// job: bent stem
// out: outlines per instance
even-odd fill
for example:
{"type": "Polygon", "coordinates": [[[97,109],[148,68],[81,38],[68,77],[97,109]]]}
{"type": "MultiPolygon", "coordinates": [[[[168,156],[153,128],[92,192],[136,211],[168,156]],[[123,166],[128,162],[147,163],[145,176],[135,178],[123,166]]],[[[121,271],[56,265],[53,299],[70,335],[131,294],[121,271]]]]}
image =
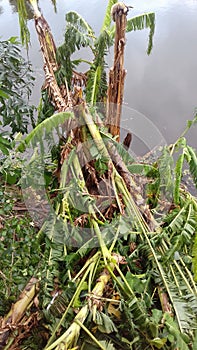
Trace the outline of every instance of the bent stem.
{"type": "MultiPolygon", "coordinates": [[[[55,328],[50,338],[49,339],[47,344],[45,350],[49,350],[54,348],[57,344],[61,343],[64,337],[62,336],[55,342],[51,345],[55,337],[57,332],[62,324],[69,310],[72,306],[74,303],[76,297],[78,296],[82,286],[85,280],[91,269],[91,264],[93,264],[93,262],[92,262],[87,269],[84,274],[73,296],[62,317],[55,328]]],[[[80,313],[84,315],[84,310],[80,313]]],[[[74,328],[74,335],[76,331],[74,328]]]]}
{"type": "Polygon", "coordinates": [[[102,345],[94,336],[84,325],[80,320],[75,320],[75,323],[77,323],[89,336],[101,350],[106,350],[106,348],[102,346],[102,345]]]}
{"type": "MultiPolygon", "coordinates": [[[[107,269],[105,268],[99,277],[98,281],[90,294],[88,304],[84,305],[78,313],[74,319],[71,325],[61,337],[59,337],[53,344],[52,342],[55,336],[55,334],[61,325],[79,290],[79,289],[86,278],[91,269],[92,266],[91,263],[89,267],[82,279],[83,280],[79,285],[76,292],[68,306],[66,311],[57,326],[48,342],[47,347],[46,345],[45,350],[60,349],[61,346],[65,347],[65,349],[72,346],[75,346],[79,337],[81,326],[85,321],[88,315],[90,308],[93,315],[93,321],[95,318],[98,302],[94,303],[94,294],[97,298],[102,296],[105,288],[107,284],[111,277],[111,276],[107,269]]],[[[114,261],[109,264],[111,271],[113,271],[115,267],[116,263],[116,259],[114,256],[114,261]]]]}
{"type": "MultiPolygon", "coordinates": [[[[85,305],[79,312],[71,325],[64,334],[55,341],[55,342],[51,344],[51,341],[47,344],[50,344],[52,345],[48,346],[44,349],[46,350],[50,350],[54,349],[54,348],[58,350],[61,346],[64,346],[66,350],[67,348],[71,346],[75,346],[77,342],[80,332],[81,327],[77,323],[76,321],[78,320],[82,323],[84,322],[89,312],[88,307],[88,305],[85,305]]],[[[50,340],[52,339],[51,337],[50,340]]]]}

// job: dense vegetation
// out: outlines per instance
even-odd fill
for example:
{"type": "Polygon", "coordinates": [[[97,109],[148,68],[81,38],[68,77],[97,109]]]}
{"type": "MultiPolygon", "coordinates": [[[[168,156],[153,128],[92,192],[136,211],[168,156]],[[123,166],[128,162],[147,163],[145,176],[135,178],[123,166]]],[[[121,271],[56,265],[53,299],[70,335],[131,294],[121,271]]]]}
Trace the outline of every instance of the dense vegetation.
{"type": "MultiPolygon", "coordinates": [[[[35,23],[41,45],[46,80],[43,86],[36,125],[33,119],[33,107],[26,102],[34,79],[30,64],[21,57],[19,45],[14,38],[0,43],[0,114],[2,121],[2,129],[0,135],[0,181],[1,185],[0,198],[0,349],[106,349],[146,349],[185,350],[197,348],[197,238],[196,234],[197,218],[197,200],[195,196],[197,185],[197,153],[188,143],[184,134],[197,122],[197,115],[188,123],[185,131],[175,143],[159,149],[140,160],[134,159],[119,141],[119,122],[124,84],[124,31],[150,28],[148,54],[151,50],[155,21],[154,14],[147,14],[127,20],[128,7],[116,1],[109,1],[100,35],[96,37],[94,31],[80,15],[74,12],[66,13],[66,30],[63,44],[57,49],[47,23],[37,7],[37,1],[31,0],[35,15],[35,23]],[[84,59],[72,60],[72,53],[85,47],[91,50],[94,58],[87,72],[81,73],[77,68],[84,59]],[[107,79],[106,57],[109,47],[114,44],[115,60],[107,79]],[[27,125],[31,121],[33,130],[23,138],[20,134],[27,133],[27,125]],[[10,126],[9,131],[4,131],[4,126],[10,126]]],[[[25,19],[25,1],[19,0],[19,10],[23,43],[28,44],[28,34],[25,19]]]]}

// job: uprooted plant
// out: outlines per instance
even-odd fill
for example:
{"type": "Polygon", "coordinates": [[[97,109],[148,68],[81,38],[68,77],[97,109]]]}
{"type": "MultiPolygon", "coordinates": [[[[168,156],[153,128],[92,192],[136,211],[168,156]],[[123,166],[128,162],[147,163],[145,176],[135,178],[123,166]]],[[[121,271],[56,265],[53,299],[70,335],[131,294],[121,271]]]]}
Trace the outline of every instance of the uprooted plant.
{"type": "MultiPolygon", "coordinates": [[[[38,124],[18,147],[18,151],[33,150],[33,155],[26,165],[21,182],[25,201],[31,213],[41,226],[36,238],[42,248],[42,263],[33,281],[37,288],[32,289],[32,280],[23,291],[31,292],[30,303],[39,313],[34,331],[28,339],[24,339],[20,330],[27,320],[24,316],[26,301],[23,294],[2,321],[0,340],[4,348],[41,348],[36,341],[35,333],[42,329],[45,339],[45,350],[58,349],[191,349],[197,342],[196,325],[197,307],[196,292],[196,228],[197,204],[196,199],[182,182],[187,165],[191,183],[197,188],[197,157],[195,151],[187,144],[184,133],[173,145],[164,147],[157,158],[150,162],[143,160],[136,162],[119,142],[121,109],[125,75],[124,62],[125,31],[150,27],[149,52],[152,45],[152,36],[154,32],[154,14],[147,14],[127,20],[128,7],[116,1],[109,1],[100,35],[97,39],[92,29],[83,18],[73,11],[66,15],[65,42],[57,49],[47,22],[37,7],[37,1],[29,0],[34,9],[36,27],[44,60],[45,82],[39,107],[38,124]],[[77,65],[84,60],[72,60],[72,54],[82,47],[90,48],[94,56],[93,62],[88,62],[89,68],[86,73],[77,72],[77,65]],[[105,58],[109,48],[115,40],[114,62],[107,79],[105,58]],[[23,313],[17,312],[17,305],[24,305],[23,313]],[[34,211],[42,204],[42,212],[34,211]],[[179,158],[174,162],[175,151],[179,158]]],[[[188,122],[188,128],[197,121],[196,115],[193,122],[188,122]]]]}

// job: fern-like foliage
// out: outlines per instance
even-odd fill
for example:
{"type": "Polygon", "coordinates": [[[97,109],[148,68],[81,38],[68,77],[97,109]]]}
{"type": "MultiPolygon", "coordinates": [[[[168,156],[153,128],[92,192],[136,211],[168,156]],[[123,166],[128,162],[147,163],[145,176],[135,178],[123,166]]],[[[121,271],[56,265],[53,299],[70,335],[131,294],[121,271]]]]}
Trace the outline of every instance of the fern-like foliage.
{"type": "Polygon", "coordinates": [[[132,18],[128,20],[127,25],[126,31],[128,32],[137,30],[141,30],[147,28],[151,29],[150,30],[148,47],[147,52],[149,54],[150,54],[153,46],[153,37],[155,29],[155,14],[153,13],[146,13],[132,18]]]}
{"type": "MultiPolygon", "coordinates": [[[[157,266],[159,273],[155,271],[155,283],[157,283],[161,286],[164,286],[167,291],[176,316],[178,327],[182,332],[186,332],[190,329],[195,329],[197,317],[197,299],[196,294],[197,288],[192,274],[186,264],[187,263],[192,260],[191,253],[197,225],[196,222],[196,207],[192,202],[190,198],[187,200],[181,202],[182,207],[175,209],[164,217],[163,218],[165,224],[160,234],[152,238],[149,242],[153,255],[155,259],[151,258],[154,268],[157,266]]],[[[193,255],[195,252],[195,246],[194,244],[193,255]]]]}
{"type": "Polygon", "coordinates": [[[169,259],[174,258],[176,252],[184,251],[184,246],[190,245],[193,240],[193,236],[195,232],[196,228],[196,215],[193,207],[190,201],[186,201],[183,207],[179,209],[173,211],[173,218],[171,214],[164,219],[165,223],[170,217],[170,222],[165,230],[167,234],[165,239],[167,240],[168,244],[168,249],[163,260],[167,261],[169,259]]]}
{"type": "MultiPolygon", "coordinates": [[[[152,264],[152,275],[154,279],[154,283],[161,287],[168,295],[169,300],[173,310],[176,317],[175,318],[179,332],[187,332],[191,329],[195,329],[197,317],[197,305],[196,288],[195,283],[190,273],[187,269],[181,257],[177,254],[176,261],[175,259],[171,262],[166,262],[165,257],[168,252],[168,245],[164,241],[157,244],[156,245],[153,239],[150,240],[148,239],[149,246],[148,251],[151,247],[149,254],[149,258],[152,264]]],[[[172,248],[170,244],[169,245],[172,248]]]]}

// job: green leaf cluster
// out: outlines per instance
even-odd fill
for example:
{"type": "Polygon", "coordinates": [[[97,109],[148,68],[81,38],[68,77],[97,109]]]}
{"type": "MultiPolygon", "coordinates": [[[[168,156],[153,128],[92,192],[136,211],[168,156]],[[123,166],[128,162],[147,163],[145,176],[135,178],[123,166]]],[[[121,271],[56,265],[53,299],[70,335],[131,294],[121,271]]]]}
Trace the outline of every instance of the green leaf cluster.
{"type": "Polygon", "coordinates": [[[22,56],[19,44],[15,38],[12,38],[7,41],[0,41],[0,122],[3,127],[8,126],[12,129],[10,135],[13,135],[17,132],[26,133],[28,129],[28,125],[30,124],[34,125],[34,106],[29,105],[28,100],[31,94],[33,85],[34,79],[30,63],[26,61],[22,56]]]}
{"type": "Polygon", "coordinates": [[[35,229],[31,218],[25,210],[24,215],[16,215],[18,203],[21,199],[21,194],[19,190],[16,186],[9,186],[7,183],[6,187],[0,178],[1,187],[0,194],[0,257],[1,255],[0,264],[0,315],[3,316],[8,312],[12,304],[18,297],[21,292],[28,281],[38,270],[41,254],[41,248],[36,237],[36,227],[35,229]]]}

